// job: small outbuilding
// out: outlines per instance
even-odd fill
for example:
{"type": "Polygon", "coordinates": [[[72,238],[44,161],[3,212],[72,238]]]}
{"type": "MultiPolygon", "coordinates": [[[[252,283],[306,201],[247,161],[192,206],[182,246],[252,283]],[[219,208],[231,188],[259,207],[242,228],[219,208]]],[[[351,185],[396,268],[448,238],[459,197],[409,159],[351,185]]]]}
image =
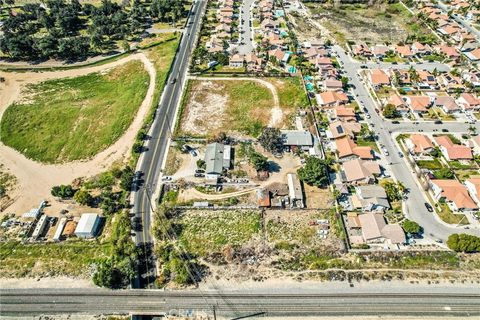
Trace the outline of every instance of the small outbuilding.
{"type": "Polygon", "coordinates": [[[98,214],[91,213],[87,213],[82,215],[75,230],[75,234],[77,237],[84,238],[92,238],[96,237],[99,231],[100,227],[100,218],[98,214]]]}

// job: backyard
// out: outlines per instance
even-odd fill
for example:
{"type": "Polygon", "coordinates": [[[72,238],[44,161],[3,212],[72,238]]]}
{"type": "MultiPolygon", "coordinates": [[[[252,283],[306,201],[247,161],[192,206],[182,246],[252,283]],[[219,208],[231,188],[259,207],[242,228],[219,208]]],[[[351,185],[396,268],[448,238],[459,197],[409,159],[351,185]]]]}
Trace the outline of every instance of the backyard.
{"type": "Polygon", "coordinates": [[[55,163],[90,158],[116,141],[131,124],[146,94],[149,83],[149,76],[142,63],[138,61],[132,61],[103,73],[94,73],[74,78],[65,78],[28,85],[21,98],[7,108],[3,116],[1,124],[1,130],[2,142],[22,153],[31,159],[43,162],[55,163]]]}

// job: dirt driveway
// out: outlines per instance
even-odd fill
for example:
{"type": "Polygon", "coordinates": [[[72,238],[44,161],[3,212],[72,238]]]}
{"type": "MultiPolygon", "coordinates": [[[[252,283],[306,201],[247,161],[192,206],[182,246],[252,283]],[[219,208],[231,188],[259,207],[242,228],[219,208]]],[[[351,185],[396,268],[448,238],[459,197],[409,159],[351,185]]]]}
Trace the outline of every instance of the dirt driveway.
{"type": "Polygon", "coordinates": [[[38,205],[40,201],[45,199],[50,201],[52,205],[49,210],[58,211],[65,205],[58,202],[50,195],[50,191],[53,186],[61,184],[68,184],[76,178],[92,176],[106,170],[114,163],[125,161],[128,157],[136,135],[141,127],[151,105],[155,87],[156,71],[151,61],[142,53],[137,53],[105,65],[77,69],[47,72],[30,72],[20,73],[0,72],[0,77],[5,77],[5,82],[0,83],[0,119],[9,105],[20,98],[21,91],[24,86],[31,83],[36,83],[52,79],[80,76],[95,72],[105,71],[133,60],[140,60],[151,77],[147,93],[132,123],[125,133],[112,145],[89,160],[72,162],[63,164],[44,164],[28,159],[20,153],[0,142],[0,163],[5,165],[12,174],[16,176],[18,184],[15,192],[11,195],[16,201],[3,212],[20,214],[38,205]]]}

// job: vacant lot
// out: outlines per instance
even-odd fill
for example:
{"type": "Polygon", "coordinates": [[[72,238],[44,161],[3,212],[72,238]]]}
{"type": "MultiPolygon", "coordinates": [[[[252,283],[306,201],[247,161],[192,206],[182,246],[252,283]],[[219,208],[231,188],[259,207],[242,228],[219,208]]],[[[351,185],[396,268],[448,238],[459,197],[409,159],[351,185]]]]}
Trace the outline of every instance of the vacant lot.
{"type": "Polygon", "coordinates": [[[299,78],[280,79],[268,78],[263,79],[225,80],[214,79],[191,80],[188,85],[188,91],[183,103],[181,122],[179,128],[179,135],[204,136],[210,136],[222,131],[236,132],[242,135],[258,136],[264,126],[285,127],[288,121],[288,117],[298,108],[306,105],[306,97],[299,78]]]}
{"type": "Polygon", "coordinates": [[[344,42],[349,40],[356,41],[364,41],[374,43],[379,43],[384,42],[395,43],[406,40],[407,37],[414,37],[420,40],[424,40],[431,41],[436,39],[427,27],[421,26],[420,22],[404,7],[399,3],[387,3],[387,0],[373,4],[345,4],[332,6],[323,4],[313,3],[307,3],[314,19],[317,20],[334,35],[337,41],[344,42]]]}
{"type": "Polygon", "coordinates": [[[242,246],[255,236],[259,234],[261,221],[260,212],[256,210],[206,211],[195,210],[197,211],[186,211],[177,219],[177,223],[182,226],[180,234],[180,240],[189,252],[202,256],[217,252],[221,252],[225,246],[242,246]]]}
{"type": "Polygon", "coordinates": [[[7,145],[23,153],[29,158],[43,162],[60,162],[83,159],[91,157],[115,142],[131,124],[146,94],[149,82],[149,76],[142,63],[137,61],[133,61],[104,73],[95,73],[80,77],[46,81],[41,83],[27,86],[22,99],[9,107],[4,113],[1,124],[1,131],[2,141],[7,145]]]}
{"type": "Polygon", "coordinates": [[[53,243],[31,244],[24,244],[17,242],[8,242],[0,244],[0,272],[3,277],[11,278],[45,276],[58,276],[63,275],[84,277],[88,275],[88,266],[96,261],[109,255],[111,246],[107,244],[100,245],[95,242],[85,241],[68,241],[60,244],[53,243]]]}

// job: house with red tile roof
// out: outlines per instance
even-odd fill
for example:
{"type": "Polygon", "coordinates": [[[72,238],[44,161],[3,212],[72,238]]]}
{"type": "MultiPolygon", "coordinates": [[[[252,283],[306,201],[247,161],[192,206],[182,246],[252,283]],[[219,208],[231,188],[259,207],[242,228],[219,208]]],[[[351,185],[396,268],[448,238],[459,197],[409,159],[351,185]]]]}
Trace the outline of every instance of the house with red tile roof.
{"type": "Polygon", "coordinates": [[[349,102],[349,100],[347,96],[344,92],[332,91],[326,91],[316,95],[316,99],[318,104],[323,107],[333,106],[337,106],[345,104],[349,102]]]}
{"type": "Polygon", "coordinates": [[[435,106],[440,107],[445,113],[450,114],[459,112],[461,109],[459,105],[458,105],[453,97],[449,96],[437,96],[435,99],[435,103],[434,101],[435,106]]]}
{"type": "Polygon", "coordinates": [[[409,107],[413,113],[423,113],[427,112],[429,107],[432,105],[432,101],[430,97],[426,96],[404,96],[406,102],[409,107]]]}
{"type": "Polygon", "coordinates": [[[434,146],[433,143],[429,137],[425,135],[421,134],[411,134],[409,138],[405,139],[405,143],[411,154],[419,156],[420,155],[427,155],[434,150],[434,146]]]}
{"type": "Polygon", "coordinates": [[[478,207],[470,195],[466,186],[462,184],[456,180],[445,180],[440,179],[436,180],[430,180],[430,185],[433,193],[436,200],[444,199],[448,206],[454,211],[474,211],[478,210],[478,207]]]}
{"type": "Polygon", "coordinates": [[[439,146],[442,153],[446,159],[450,161],[453,160],[472,160],[473,158],[472,152],[470,148],[464,145],[460,145],[454,144],[448,136],[445,135],[441,136],[435,137],[435,143],[439,146]]]}
{"type": "Polygon", "coordinates": [[[463,53],[468,57],[467,58],[474,62],[480,61],[480,48],[478,48],[472,51],[463,53]]]}
{"type": "Polygon", "coordinates": [[[370,71],[369,75],[370,81],[372,85],[375,89],[378,89],[382,87],[382,86],[386,86],[390,85],[390,77],[383,70],[379,69],[374,69],[370,71]]]}
{"type": "Polygon", "coordinates": [[[399,94],[395,93],[391,95],[390,95],[386,101],[385,105],[388,104],[394,105],[396,109],[398,113],[399,113],[403,116],[407,114],[410,110],[407,105],[404,99],[399,94]]]}
{"type": "Polygon", "coordinates": [[[358,158],[365,160],[374,160],[374,154],[372,148],[367,146],[359,146],[354,142],[352,138],[347,136],[342,138],[335,140],[336,150],[338,158],[342,161],[358,158]]]}

